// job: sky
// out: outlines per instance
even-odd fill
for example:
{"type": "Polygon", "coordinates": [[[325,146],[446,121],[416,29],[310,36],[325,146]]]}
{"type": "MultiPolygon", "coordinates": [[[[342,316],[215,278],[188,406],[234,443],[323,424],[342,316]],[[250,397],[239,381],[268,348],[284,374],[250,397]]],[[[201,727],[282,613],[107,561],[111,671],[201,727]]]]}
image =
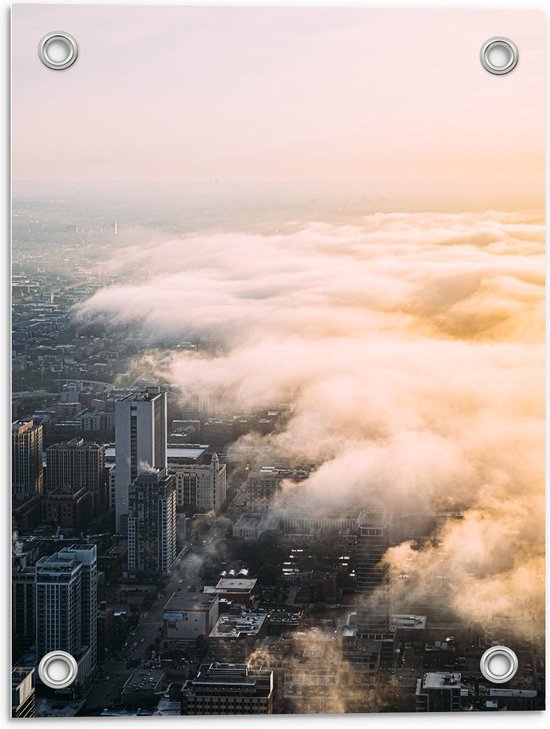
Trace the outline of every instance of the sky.
{"type": "Polygon", "coordinates": [[[514,200],[521,205],[537,204],[542,199],[544,150],[544,15],[540,12],[483,11],[373,10],[330,8],[195,8],[191,7],[15,5],[13,14],[13,172],[15,180],[114,180],[147,181],[195,180],[312,182],[321,180],[366,182],[380,194],[446,195],[466,201],[479,194],[496,203],[514,200]],[[36,56],[39,39],[54,28],[68,31],[76,38],[81,53],[74,67],[60,72],[45,68],[36,56]],[[479,48],[493,35],[511,36],[520,49],[520,63],[510,75],[498,77],[485,72],[479,61],[479,48]]]}

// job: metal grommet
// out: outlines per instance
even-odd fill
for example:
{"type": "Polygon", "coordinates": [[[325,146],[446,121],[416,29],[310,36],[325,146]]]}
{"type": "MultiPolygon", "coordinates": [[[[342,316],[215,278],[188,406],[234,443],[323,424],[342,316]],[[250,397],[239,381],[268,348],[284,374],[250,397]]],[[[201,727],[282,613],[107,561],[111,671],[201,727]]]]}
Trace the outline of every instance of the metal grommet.
{"type": "Polygon", "coordinates": [[[518,659],[515,653],[509,648],[505,646],[493,646],[484,652],[480,660],[480,668],[481,672],[485,678],[493,683],[505,683],[511,679],[516,673],[518,669],[518,659]]]}
{"type": "Polygon", "coordinates": [[[78,675],[78,666],[74,657],[70,654],[64,651],[52,651],[44,656],[39,663],[38,670],[39,676],[42,682],[49,687],[55,689],[60,689],[65,688],[72,684],[78,675]]]}
{"type": "Polygon", "coordinates": [[[480,59],[483,66],[488,72],[497,75],[502,75],[510,73],[517,65],[519,58],[519,52],[517,46],[509,39],[505,37],[493,37],[486,41],[483,45],[480,51],[480,59]]]}
{"type": "Polygon", "coordinates": [[[60,31],[57,31],[46,34],[41,40],[38,47],[38,54],[40,59],[44,65],[51,69],[58,70],[62,70],[68,68],[76,61],[78,54],[78,46],[75,40],[70,34],[60,31]]]}

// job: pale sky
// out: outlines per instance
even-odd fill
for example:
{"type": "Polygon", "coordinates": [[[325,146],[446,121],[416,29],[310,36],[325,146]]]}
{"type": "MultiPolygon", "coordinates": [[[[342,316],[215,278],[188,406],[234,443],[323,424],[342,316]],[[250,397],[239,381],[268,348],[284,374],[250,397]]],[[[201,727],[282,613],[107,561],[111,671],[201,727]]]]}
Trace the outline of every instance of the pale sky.
{"type": "Polygon", "coordinates": [[[385,191],[395,185],[429,193],[446,184],[462,196],[489,189],[498,196],[542,197],[544,174],[544,16],[543,12],[398,10],[110,6],[16,5],[13,12],[13,165],[15,180],[203,180],[374,181],[385,191]],[[76,38],[81,52],[75,66],[62,72],[46,69],[36,56],[39,39],[51,30],[66,30],[76,38]],[[507,35],[519,45],[520,63],[510,75],[498,77],[487,73],[479,63],[480,46],[492,35],[507,35]]]}

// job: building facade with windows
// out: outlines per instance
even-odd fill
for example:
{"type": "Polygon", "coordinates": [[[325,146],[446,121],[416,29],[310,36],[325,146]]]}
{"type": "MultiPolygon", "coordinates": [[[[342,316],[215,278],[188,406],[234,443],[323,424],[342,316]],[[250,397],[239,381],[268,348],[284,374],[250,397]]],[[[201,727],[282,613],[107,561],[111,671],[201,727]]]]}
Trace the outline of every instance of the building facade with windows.
{"type": "Polygon", "coordinates": [[[63,650],[74,656],[79,666],[77,682],[83,683],[94,673],[97,661],[97,549],[95,545],[77,544],[65,548],[50,556],[41,558],[36,564],[35,605],[36,646],[38,662],[46,653],[57,650],[63,650]]]}
{"type": "Polygon", "coordinates": [[[169,470],[175,477],[178,510],[189,508],[202,512],[219,509],[226,500],[226,465],[220,463],[218,455],[213,453],[210,464],[178,464],[170,465],[169,470]]]}
{"type": "Polygon", "coordinates": [[[129,494],[130,486],[141,472],[147,468],[165,469],[167,465],[167,405],[166,394],[157,387],[149,387],[144,390],[134,392],[115,403],[115,431],[116,453],[115,493],[116,527],[120,534],[126,534],[129,503],[129,494]]]}
{"type": "Polygon", "coordinates": [[[167,473],[165,469],[150,469],[139,474],[130,486],[129,493],[128,538],[128,571],[134,573],[156,574],[168,571],[174,562],[176,555],[176,490],[173,476],[167,473]]]}
{"type": "Polygon", "coordinates": [[[182,698],[182,715],[206,715],[273,714],[273,671],[250,671],[246,664],[235,664],[213,663],[202,665],[196,678],[185,683],[182,698]]]}
{"type": "Polygon", "coordinates": [[[12,496],[15,503],[21,503],[34,496],[43,492],[43,429],[41,424],[36,424],[31,420],[29,421],[15,421],[12,425],[12,496]]]}

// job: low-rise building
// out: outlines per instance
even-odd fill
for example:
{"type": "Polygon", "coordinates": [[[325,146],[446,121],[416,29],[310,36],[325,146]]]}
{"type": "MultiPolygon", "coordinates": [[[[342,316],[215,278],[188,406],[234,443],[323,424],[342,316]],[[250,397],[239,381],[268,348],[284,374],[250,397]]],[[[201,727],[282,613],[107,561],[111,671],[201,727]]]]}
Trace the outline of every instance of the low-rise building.
{"type": "Polygon", "coordinates": [[[303,612],[301,611],[282,609],[276,609],[268,612],[267,619],[267,627],[268,635],[273,636],[283,635],[297,630],[301,628],[303,624],[303,612]]]}
{"type": "Polygon", "coordinates": [[[460,673],[434,672],[428,672],[423,675],[423,677],[417,680],[416,693],[416,712],[448,712],[460,710],[462,686],[460,673]]]}
{"type": "Polygon", "coordinates": [[[209,635],[209,654],[212,658],[223,662],[238,663],[247,661],[252,652],[257,641],[265,636],[267,632],[267,614],[244,610],[237,615],[225,614],[219,618],[209,635]]]}
{"type": "Polygon", "coordinates": [[[184,684],[182,700],[182,715],[234,715],[251,714],[256,715],[273,713],[273,671],[250,671],[245,664],[227,664],[213,663],[202,665],[196,678],[184,684]]]}
{"type": "Polygon", "coordinates": [[[207,637],[218,620],[219,614],[219,599],[217,595],[193,592],[185,594],[174,593],[164,607],[163,617],[164,625],[164,639],[173,644],[196,640],[200,635],[207,637]]]}
{"type": "Polygon", "coordinates": [[[264,532],[278,528],[278,518],[265,512],[258,512],[256,513],[244,513],[240,515],[232,529],[233,537],[249,541],[253,541],[259,539],[264,532]]]}
{"type": "Polygon", "coordinates": [[[238,605],[249,606],[254,602],[256,596],[257,584],[257,578],[224,577],[219,580],[216,586],[205,586],[202,591],[207,594],[216,594],[220,599],[224,598],[238,605]]]}

